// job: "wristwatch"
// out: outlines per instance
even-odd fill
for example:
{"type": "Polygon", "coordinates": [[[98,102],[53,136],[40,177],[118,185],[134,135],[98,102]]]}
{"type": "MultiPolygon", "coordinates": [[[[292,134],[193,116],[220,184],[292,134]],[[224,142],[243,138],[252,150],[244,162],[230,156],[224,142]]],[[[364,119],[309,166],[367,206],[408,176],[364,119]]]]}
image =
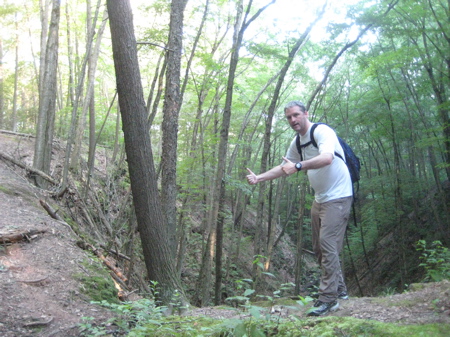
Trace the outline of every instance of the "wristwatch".
{"type": "Polygon", "coordinates": [[[301,171],[302,167],[302,166],[301,162],[299,162],[295,164],[295,169],[296,167],[297,171],[301,171]]]}

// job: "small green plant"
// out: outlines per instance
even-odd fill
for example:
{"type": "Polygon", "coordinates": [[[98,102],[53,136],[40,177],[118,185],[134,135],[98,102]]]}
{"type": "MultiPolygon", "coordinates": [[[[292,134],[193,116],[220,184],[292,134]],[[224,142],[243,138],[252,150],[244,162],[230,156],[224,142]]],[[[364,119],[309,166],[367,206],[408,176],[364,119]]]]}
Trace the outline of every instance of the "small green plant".
{"type": "Polygon", "coordinates": [[[183,303],[183,301],[182,294],[177,290],[175,290],[175,291],[170,302],[170,305],[177,314],[180,315],[188,308],[186,304],[183,303]]]}
{"type": "Polygon", "coordinates": [[[265,272],[265,267],[263,261],[268,258],[262,255],[255,255],[254,258],[253,264],[257,266],[262,275],[265,275],[270,277],[275,278],[275,275],[271,274],[273,273],[265,272]]]}
{"type": "Polygon", "coordinates": [[[164,307],[161,302],[157,300],[159,297],[159,284],[157,281],[151,280],[150,283],[150,287],[151,293],[153,297],[155,300],[155,305],[159,307],[163,312],[167,310],[168,309],[165,305],[164,307]]]}
{"type": "Polygon", "coordinates": [[[245,306],[250,301],[250,297],[255,291],[256,290],[250,288],[250,285],[254,282],[250,279],[240,279],[235,281],[237,291],[239,292],[243,291],[243,294],[230,297],[225,300],[225,302],[234,307],[245,306]]]}
{"type": "MultiPolygon", "coordinates": [[[[156,306],[154,301],[149,299],[141,299],[133,302],[125,302],[118,304],[105,301],[91,303],[100,305],[108,309],[117,314],[117,316],[108,321],[107,324],[116,326],[118,329],[114,333],[127,334],[134,329],[138,330],[146,324],[152,323],[157,325],[164,315],[161,308],[156,306]]],[[[97,326],[90,322],[94,319],[91,317],[85,317],[83,318],[86,322],[79,325],[82,336],[103,336],[107,333],[106,328],[97,326]]]]}
{"type": "Polygon", "coordinates": [[[440,241],[434,241],[429,249],[425,240],[419,240],[416,245],[418,246],[415,248],[423,254],[419,257],[423,262],[418,266],[425,267],[426,273],[425,280],[437,282],[446,279],[450,279],[450,252],[448,248],[443,246],[440,241]]]}
{"type": "Polygon", "coordinates": [[[104,336],[106,333],[106,328],[97,326],[91,322],[95,319],[92,317],[82,317],[83,323],[80,323],[79,325],[81,336],[104,336]]]}
{"type": "Polygon", "coordinates": [[[395,288],[391,287],[388,287],[384,289],[383,290],[381,293],[381,296],[388,297],[386,296],[391,296],[397,293],[397,290],[395,288]]]}
{"type": "Polygon", "coordinates": [[[309,296],[304,297],[300,296],[298,296],[299,298],[300,299],[296,301],[296,303],[302,306],[304,306],[308,304],[309,303],[314,301],[314,298],[313,298],[309,296]]]}

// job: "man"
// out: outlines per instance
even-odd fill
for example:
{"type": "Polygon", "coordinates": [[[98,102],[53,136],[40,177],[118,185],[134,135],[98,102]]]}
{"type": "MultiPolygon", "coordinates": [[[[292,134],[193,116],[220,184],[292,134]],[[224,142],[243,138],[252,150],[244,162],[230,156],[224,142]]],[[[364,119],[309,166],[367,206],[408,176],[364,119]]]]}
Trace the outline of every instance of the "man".
{"type": "Polygon", "coordinates": [[[338,299],[348,299],[347,290],[342,274],[339,256],[343,246],[343,242],[352,202],[353,195],[351,179],[348,169],[344,161],[334,154],[338,153],[344,158],[344,152],[333,129],[325,125],[318,125],[314,132],[317,148],[310,143],[310,131],[313,124],[309,120],[305,105],[299,101],[292,101],[285,106],[285,116],[290,125],[300,136],[300,145],[307,145],[302,148],[302,156],[298,151],[295,137],[290,146],[282,164],[258,175],[247,169],[249,173],[247,177],[248,183],[253,185],[263,181],[272,180],[285,175],[290,175],[300,171],[306,171],[310,183],[315,193],[315,199],[312,206],[311,213],[312,238],[313,248],[322,270],[319,291],[319,298],[309,312],[307,316],[319,316],[335,310],[339,307],[338,299]]]}

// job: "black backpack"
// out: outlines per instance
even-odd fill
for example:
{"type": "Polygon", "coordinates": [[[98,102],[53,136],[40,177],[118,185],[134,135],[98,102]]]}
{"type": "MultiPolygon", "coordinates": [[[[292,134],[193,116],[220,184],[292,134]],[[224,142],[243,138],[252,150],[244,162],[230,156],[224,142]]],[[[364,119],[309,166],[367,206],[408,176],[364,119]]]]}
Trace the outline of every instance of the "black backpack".
{"type": "MultiPolygon", "coordinates": [[[[345,160],[339,153],[335,152],[335,155],[342,159],[346,164],[349,170],[352,183],[357,183],[360,179],[360,173],[361,165],[360,160],[355,154],[350,146],[341,138],[338,135],[337,137],[344,152],[345,160]]],[[[318,125],[322,124],[323,125],[328,125],[324,123],[315,123],[311,128],[310,135],[311,141],[305,144],[301,145],[300,142],[300,137],[297,133],[296,141],[296,145],[302,161],[303,159],[302,148],[309,146],[311,143],[314,147],[318,148],[317,144],[314,137],[314,131],[318,125]]]]}

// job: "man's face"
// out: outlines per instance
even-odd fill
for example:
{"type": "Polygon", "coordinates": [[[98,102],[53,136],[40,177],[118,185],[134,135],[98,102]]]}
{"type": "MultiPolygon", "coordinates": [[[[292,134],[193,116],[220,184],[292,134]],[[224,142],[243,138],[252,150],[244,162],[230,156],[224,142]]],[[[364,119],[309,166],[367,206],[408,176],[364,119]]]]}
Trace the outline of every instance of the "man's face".
{"type": "Polygon", "coordinates": [[[303,134],[306,133],[308,124],[308,113],[306,112],[302,112],[300,108],[301,107],[295,106],[293,107],[287,108],[285,111],[285,116],[292,129],[299,133],[303,134]]]}

